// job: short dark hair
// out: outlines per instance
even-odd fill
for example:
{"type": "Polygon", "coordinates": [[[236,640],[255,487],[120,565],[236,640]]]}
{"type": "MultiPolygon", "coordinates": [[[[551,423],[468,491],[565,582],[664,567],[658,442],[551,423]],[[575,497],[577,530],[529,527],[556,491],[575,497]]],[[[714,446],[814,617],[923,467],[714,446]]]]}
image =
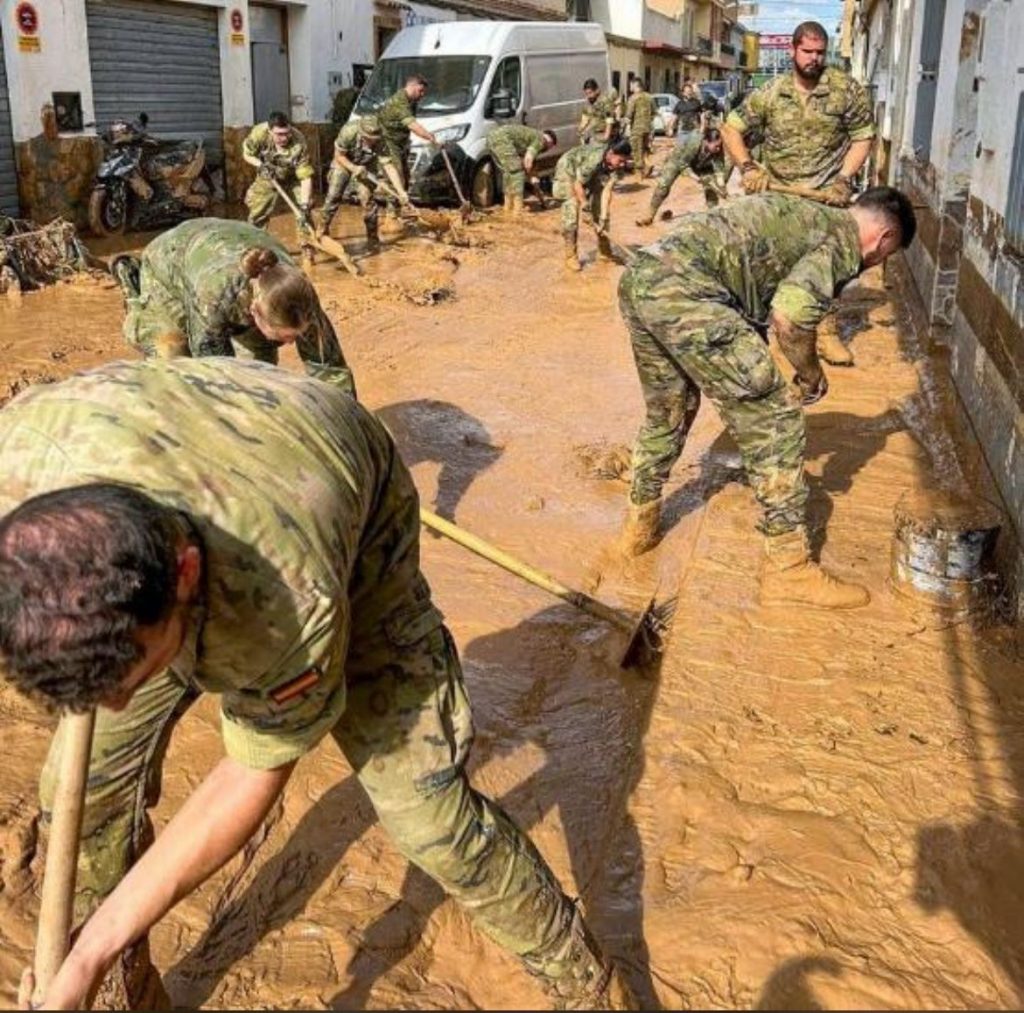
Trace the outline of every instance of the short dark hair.
{"type": "Polygon", "coordinates": [[[705,129],[703,136],[704,140],[713,142],[716,141],[721,140],[721,133],[719,129],[714,127],[710,127],[705,129]]]}
{"type": "Polygon", "coordinates": [[[916,217],[911,200],[904,193],[890,186],[877,186],[866,189],[857,199],[854,206],[874,211],[884,215],[891,223],[899,227],[901,247],[907,248],[913,240],[917,229],[916,217]]]}
{"type": "Polygon", "coordinates": [[[429,82],[427,78],[421,74],[417,73],[408,75],[406,79],[405,85],[416,84],[425,87],[429,87],[429,82]]]}
{"type": "Polygon", "coordinates": [[[592,78],[589,78],[584,81],[582,87],[584,91],[591,90],[599,90],[599,86],[597,80],[592,78]]]}
{"type": "Polygon", "coordinates": [[[797,26],[792,35],[792,46],[797,47],[804,37],[809,36],[823,40],[827,43],[829,38],[826,29],[819,23],[815,21],[804,21],[797,26]]]}
{"type": "Polygon", "coordinates": [[[623,139],[612,142],[606,148],[606,154],[612,154],[628,158],[632,157],[633,152],[631,142],[627,139],[623,139]]]}
{"type": "Polygon", "coordinates": [[[291,126],[289,118],[284,112],[278,111],[274,111],[269,114],[267,121],[270,128],[287,128],[291,126]]]}
{"type": "Polygon", "coordinates": [[[167,619],[176,601],[178,528],[172,511],[131,487],[98,482],[47,493],[29,499],[0,520],[0,656],[5,674],[20,690],[74,710],[87,710],[120,686],[142,655],[136,631],[167,619]]]}
{"type": "Polygon", "coordinates": [[[552,146],[557,146],[558,140],[557,135],[555,131],[551,129],[547,129],[543,131],[543,136],[547,137],[550,141],[552,146]]]}

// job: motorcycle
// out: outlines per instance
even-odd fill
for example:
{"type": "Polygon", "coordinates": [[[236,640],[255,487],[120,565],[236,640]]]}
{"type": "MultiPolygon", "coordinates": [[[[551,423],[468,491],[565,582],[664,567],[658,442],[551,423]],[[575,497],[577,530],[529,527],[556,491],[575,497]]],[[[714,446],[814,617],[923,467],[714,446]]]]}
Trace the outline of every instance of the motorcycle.
{"type": "Polygon", "coordinates": [[[146,131],[149,119],[146,113],[141,113],[136,123],[115,119],[101,136],[104,143],[104,158],[98,170],[88,209],[89,223],[95,234],[104,236],[174,224],[184,218],[200,216],[207,212],[214,194],[214,183],[207,163],[202,141],[156,139],[146,131]]]}

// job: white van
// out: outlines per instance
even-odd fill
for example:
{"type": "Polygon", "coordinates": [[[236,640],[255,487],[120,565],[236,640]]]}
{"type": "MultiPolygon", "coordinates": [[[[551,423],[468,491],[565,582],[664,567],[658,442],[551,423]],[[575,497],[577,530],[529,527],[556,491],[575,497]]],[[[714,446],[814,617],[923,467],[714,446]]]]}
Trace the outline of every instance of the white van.
{"type": "MultiPolygon", "coordinates": [[[[578,142],[577,128],[585,101],[582,92],[583,81],[593,77],[606,90],[610,79],[606,41],[601,25],[592,23],[458,21],[408,27],[397,34],[374,69],[354,108],[353,117],[371,114],[413,74],[423,74],[430,86],[418,109],[417,119],[443,143],[456,141],[468,157],[459,162],[460,183],[478,206],[487,207],[495,202],[500,184],[484,143],[490,130],[509,122],[525,123],[540,130],[554,129],[559,145],[537,162],[541,174],[550,174],[560,154],[578,142]]],[[[451,198],[451,187],[446,181],[443,164],[425,143],[413,134],[409,176],[412,195],[422,201],[451,198]]]]}

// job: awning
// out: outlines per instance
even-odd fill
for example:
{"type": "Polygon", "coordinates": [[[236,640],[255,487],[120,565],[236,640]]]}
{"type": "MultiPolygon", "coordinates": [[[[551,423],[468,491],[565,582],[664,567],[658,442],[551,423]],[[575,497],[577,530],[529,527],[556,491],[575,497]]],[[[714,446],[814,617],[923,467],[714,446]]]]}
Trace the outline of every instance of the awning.
{"type": "Polygon", "coordinates": [[[683,48],[659,41],[652,41],[645,40],[642,45],[642,48],[645,53],[650,53],[656,55],[673,56],[681,58],[687,53],[683,48]]]}

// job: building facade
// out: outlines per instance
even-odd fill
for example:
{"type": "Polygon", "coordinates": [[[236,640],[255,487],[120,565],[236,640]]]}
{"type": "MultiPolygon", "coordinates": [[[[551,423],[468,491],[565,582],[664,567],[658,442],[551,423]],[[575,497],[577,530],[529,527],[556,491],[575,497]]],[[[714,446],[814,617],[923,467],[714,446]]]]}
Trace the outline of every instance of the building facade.
{"type": "Polygon", "coordinates": [[[907,189],[918,207],[920,240],[908,252],[908,262],[935,341],[947,348],[955,387],[1020,539],[1024,525],[1024,68],[1024,4],[1010,0],[849,0],[845,48],[853,71],[870,91],[880,132],[873,168],[876,177],[907,189]]]}
{"type": "Polygon", "coordinates": [[[45,220],[62,213],[81,221],[101,147],[96,133],[114,118],[149,114],[151,131],[159,136],[202,138],[212,161],[224,165],[227,194],[236,197],[247,180],[246,169],[236,156],[239,136],[274,109],[282,109],[307,130],[312,143],[319,146],[320,134],[312,125],[329,121],[334,95],[341,89],[359,86],[393,35],[407,25],[468,18],[566,20],[566,0],[435,0],[432,4],[401,0],[71,0],[0,0],[0,209],[45,220]],[[59,137],[44,135],[40,117],[47,105],[56,108],[59,137]]]}

